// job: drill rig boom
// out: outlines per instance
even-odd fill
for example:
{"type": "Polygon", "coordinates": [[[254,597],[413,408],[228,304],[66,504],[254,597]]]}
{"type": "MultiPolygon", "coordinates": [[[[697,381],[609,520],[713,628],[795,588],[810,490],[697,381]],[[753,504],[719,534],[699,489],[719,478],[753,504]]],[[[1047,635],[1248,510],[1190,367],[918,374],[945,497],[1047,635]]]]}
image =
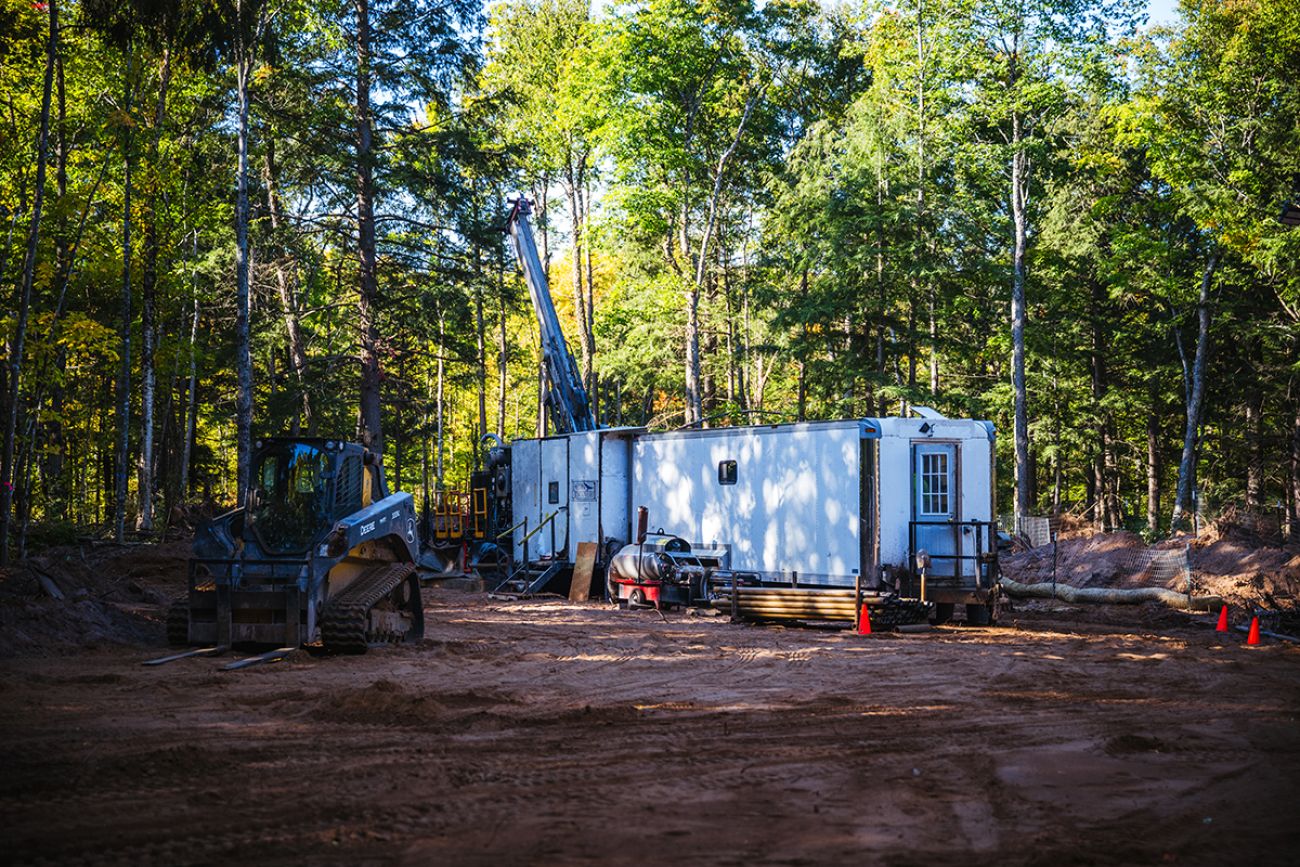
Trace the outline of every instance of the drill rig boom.
{"type": "Polygon", "coordinates": [[[546,398],[557,433],[562,434],[594,430],[598,427],[592,415],[590,402],[573,356],[568,349],[551,296],[544,267],[538,254],[528,217],[531,212],[531,204],[521,195],[515,202],[507,223],[517,258],[523,270],[538,320],[542,350],[549,385],[546,398]]]}

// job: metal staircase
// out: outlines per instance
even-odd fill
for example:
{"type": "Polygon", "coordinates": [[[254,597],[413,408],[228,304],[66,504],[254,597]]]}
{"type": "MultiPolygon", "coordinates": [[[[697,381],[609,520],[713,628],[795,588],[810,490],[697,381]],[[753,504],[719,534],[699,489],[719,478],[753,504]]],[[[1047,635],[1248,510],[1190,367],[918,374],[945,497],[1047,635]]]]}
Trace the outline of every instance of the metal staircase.
{"type": "Polygon", "coordinates": [[[523,565],[495,587],[492,593],[516,596],[529,596],[539,593],[554,578],[560,574],[567,565],[564,561],[552,560],[538,560],[523,565]]]}

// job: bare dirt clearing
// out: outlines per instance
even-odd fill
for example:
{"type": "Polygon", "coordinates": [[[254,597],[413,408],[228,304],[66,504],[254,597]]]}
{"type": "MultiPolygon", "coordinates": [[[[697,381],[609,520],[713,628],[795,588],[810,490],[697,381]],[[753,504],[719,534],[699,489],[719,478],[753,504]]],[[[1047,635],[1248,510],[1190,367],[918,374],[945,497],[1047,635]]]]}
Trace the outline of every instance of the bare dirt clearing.
{"type": "Polygon", "coordinates": [[[299,653],[284,662],[226,674],[215,660],[190,659],[157,669],[138,665],[151,650],[123,648],[0,662],[0,850],[13,862],[164,864],[231,862],[342,864],[701,863],[716,864],[935,863],[943,858],[969,864],[1293,863],[1300,844],[1295,805],[1300,761],[1300,649],[1278,644],[1251,651],[1178,614],[1145,606],[1116,613],[1020,608],[997,629],[947,629],[903,637],[733,625],[724,619],[613,610],[548,601],[500,603],[446,590],[427,591],[431,640],[421,646],[325,660],[299,653]]]}

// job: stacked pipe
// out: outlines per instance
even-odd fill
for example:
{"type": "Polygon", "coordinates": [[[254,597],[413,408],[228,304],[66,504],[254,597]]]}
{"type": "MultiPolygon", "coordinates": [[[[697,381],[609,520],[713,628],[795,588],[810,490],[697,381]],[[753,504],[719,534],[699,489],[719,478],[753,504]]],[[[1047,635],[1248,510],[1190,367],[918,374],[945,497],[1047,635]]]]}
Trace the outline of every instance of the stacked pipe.
{"type": "MultiPolygon", "coordinates": [[[[852,589],[815,589],[772,587],[740,587],[726,590],[712,601],[713,607],[724,610],[731,609],[734,595],[736,607],[742,616],[758,619],[802,619],[855,621],[859,595],[852,589]]],[[[882,602],[884,597],[873,593],[860,595],[861,604],[873,605],[882,602]]]]}

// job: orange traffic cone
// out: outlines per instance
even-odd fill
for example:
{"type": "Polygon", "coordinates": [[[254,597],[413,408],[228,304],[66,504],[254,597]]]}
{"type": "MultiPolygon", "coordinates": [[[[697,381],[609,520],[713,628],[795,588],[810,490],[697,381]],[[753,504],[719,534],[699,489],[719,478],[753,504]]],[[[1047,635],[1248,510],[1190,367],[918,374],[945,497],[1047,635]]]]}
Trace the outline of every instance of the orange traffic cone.
{"type": "Polygon", "coordinates": [[[1217,632],[1229,632],[1228,617],[1228,607],[1225,603],[1221,608],[1216,629],[1217,632]]]}
{"type": "Polygon", "coordinates": [[[872,633],[869,615],[869,607],[863,604],[859,616],[858,635],[869,635],[872,633]]]}
{"type": "Polygon", "coordinates": [[[1260,645],[1260,628],[1258,616],[1254,616],[1251,621],[1246,644],[1250,646],[1260,645]]]}

